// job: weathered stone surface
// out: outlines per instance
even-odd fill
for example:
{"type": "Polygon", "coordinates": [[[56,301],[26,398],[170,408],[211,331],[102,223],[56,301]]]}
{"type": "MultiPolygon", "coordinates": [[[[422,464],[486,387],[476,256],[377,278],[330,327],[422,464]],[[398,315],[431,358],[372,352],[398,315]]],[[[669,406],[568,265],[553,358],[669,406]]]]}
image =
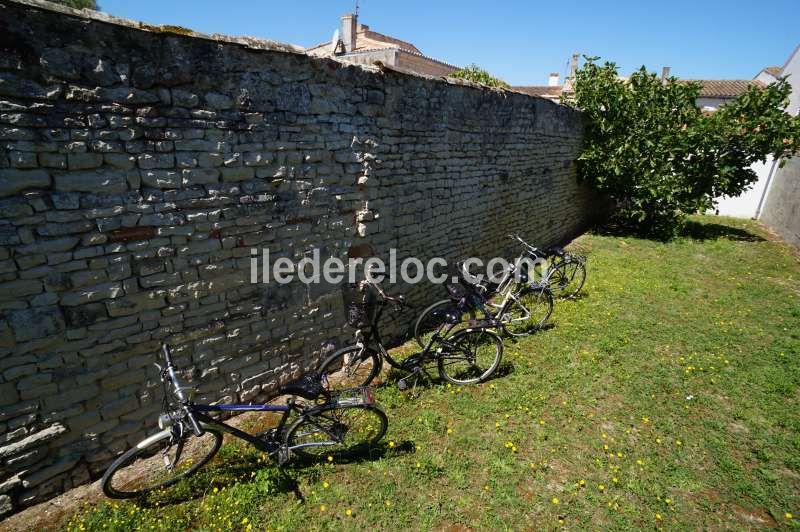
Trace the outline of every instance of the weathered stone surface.
{"type": "Polygon", "coordinates": [[[127,191],[127,185],[126,174],[118,170],[98,170],[100,171],[78,172],[55,176],[55,190],[63,192],[89,192],[118,193],[127,191]]]}
{"type": "Polygon", "coordinates": [[[50,176],[47,171],[40,169],[30,169],[24,170],[23,169],[0,169],[0,197],[9,196],[20,192],[27,189],[38,188],[44,188],[50,186],[50,176]]]}
{"type": "Polygon", "coordinates": [[[88,303],[105,299],[112,299],[121,296],[123,293],[122,286],[118,283],[107,283],[85,288],[72,292],[68,292],[61,295],[60,304],[65,307],[82,305],[88,303]]]}
{"type": "Polygon", "coordinates": [[[14,331],[16,340],[20,342],[38,338],[42,338],[60,333],[64,330],[65,324],[63,316],[60,310],[57,306],[51,306],[49,307],[39,307],[14,311],[9,313],[8,318],[9,323],[14,331]]]}
{"type": "Polygon", "coordinates": [[[61,423],[54,423],[54,424],[42,430],[35,432],[20,440],[0,447],[0,459],[20,453],[37,444],[43,443],[52,440],[62,433],[66,432],[66,428],[61,423]]]}

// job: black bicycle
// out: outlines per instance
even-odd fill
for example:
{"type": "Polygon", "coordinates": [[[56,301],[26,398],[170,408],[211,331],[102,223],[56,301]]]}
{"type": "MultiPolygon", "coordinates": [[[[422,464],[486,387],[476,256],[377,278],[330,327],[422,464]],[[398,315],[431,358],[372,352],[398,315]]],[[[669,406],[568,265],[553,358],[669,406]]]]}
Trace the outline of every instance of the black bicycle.
{"type": "Polygon", "coordinates": [[[141,441],[114,461],[101,480],[103,492],[110,498],[135,498],[156,490],[167,488],[195,473],[209,462],[219,450],[225,433],[243,440],[277,460],[279,466],[288,461],[292,453],[310,458],[328,455],[339,456],[356,454],[369,450],[384,436],[388,425],[387,416],[375,402],[370,387],[353,388],[332,393],[325,387],[324,376],[316,374],[305,376],[280,388],[279,394],[292,396],[283,404],[228,404],[206,405],[193,403],[190,398],[191,387],[183,386],[177,377],[169,349],[165,344],[162,349],[165,365],[159,367],[164,389],[164,407],[159,419],[160,431],[141,441]],[[242,412],[283,412],[277,426],[261,433],[250,434],[210,417],[209,413],[242,412]],[[308,403],[297,401],[298,397],[305,399],[308,403]],[[289,423],[291,415],[297,416],[289,423]]]}
{"type": "Polygon", "coordinates": [[[499,335],[489,329],[498,325],[492,321],[478,322],[450,334],[452,330],[460,321],[455,310],[446,321],[437,328],[421,351],[401,360],[396,360],[389,354],[382,341],[378,324],[388,303],[398,312],[408,306],[402,297],[390,297],[376,283],[364,282],[345,286],[343,290],[348,324],[356,329],[356,343],[335,352],[323,361],[318,371],[327,377],[330,388],[336,389],[367,385],[380,373],[384,360],[394,368],[407,374],[397,382],[401,390],[407,389],[412,382],[414,387],[423,375],[429,377],[426,366],[435,362],[441,378],[454,384],[463,385],[482,382],[490,377],[499,367],[503,352],[503,342],[499,335]]]}

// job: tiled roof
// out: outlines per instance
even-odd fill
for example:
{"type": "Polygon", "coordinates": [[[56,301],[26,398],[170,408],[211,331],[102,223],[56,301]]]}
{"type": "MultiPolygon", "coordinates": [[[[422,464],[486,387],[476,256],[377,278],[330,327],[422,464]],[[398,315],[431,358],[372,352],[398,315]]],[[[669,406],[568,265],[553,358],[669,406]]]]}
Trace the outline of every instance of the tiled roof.
{"type": "Polygon", "coordinates": [[[534,96],[550,98],[558,98],[561,94],[563,90],[563,86],[560,85],[556,86],[515,86],[511,87],[512,90],[534,96]]]}
{"type": "Polygon", "coordinates": [[[768,67],[764,67],[766,68],[762,69],[773,76],[777,77],[780,73],[782,69],[782,67],[778,66],[772,66],[768,67]]]}
{"type": "Polygon", "coordinates": [[[750,86],[765,86],[761,82],[753,80],[682,80],[685,81],[693,81],[701,84],[701,88],[699,94],[700,97],[720,98],[735,98],[744,94],[750,86]]]}
{"type": "MultiPolygon", "coordinates": [[[[422,56],[422,52],[411,43],[370,30],[369,26],[359,23],[356,34],[356,45],[355,52],[359,52],[371,50],[398,48],[405,51],[422,56]]],[[[307,48],[307,52],[326,47],[330,47],[330,40],[307,48]]]]}

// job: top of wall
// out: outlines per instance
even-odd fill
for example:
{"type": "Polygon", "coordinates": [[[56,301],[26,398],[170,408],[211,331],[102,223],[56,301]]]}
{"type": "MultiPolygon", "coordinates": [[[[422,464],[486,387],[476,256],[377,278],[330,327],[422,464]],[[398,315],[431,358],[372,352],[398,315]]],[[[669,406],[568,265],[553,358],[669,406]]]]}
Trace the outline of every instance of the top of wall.
{"type": "MultiPolygon", "coordinates": [[[[58,13],[83,20],[124,27],[157,35],[170,35],[237,45],[253,50],[301,55],[317,62],[330,62],[375,73],[393,72],[402,75],[422,78],[446,84],[467,87],[482,91],[513,94],[550,102],[558,106],[562,105],[545,98],[528,95],[518,91],[487,86],[461,79],[424,75],[403,68],[384,65],[378,66],[340,62],[333,59],[317,57],[306,53],[303,48],[290,44],[247,36],[232,36],[215,33],[209,34],[195,31],[184,27],[169,25],[154,25],[139,21],[117,17],[103,12],[85,9],[75,9],[44,0],[4,0],[4,2],[19,4],[42,10],[58,13]]],[[[0,11],[4,7],[0,1],[0,11]]]]}

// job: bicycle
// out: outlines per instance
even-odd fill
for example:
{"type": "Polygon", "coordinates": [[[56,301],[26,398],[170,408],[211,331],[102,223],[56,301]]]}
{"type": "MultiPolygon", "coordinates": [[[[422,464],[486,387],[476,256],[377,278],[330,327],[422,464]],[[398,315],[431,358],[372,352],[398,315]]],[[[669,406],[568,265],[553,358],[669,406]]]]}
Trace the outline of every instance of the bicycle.
{"type": "Polygon", "coordinates": [[[481,312],[486,320],[496,322],[505,334],[514,337],[526,336],[542,328],[551,315],[553,308],[553,297],[548,283],[532,281],[528,270],[524,268],[523,258],[528,254],[526,248],[498,283],[488,283],[482,284],[470,280],[462,264],[458,265],[456,284],[446,284],[450,298],[440,300],[427,307],[418,317],[414,325],[413,335],[420,346],[428,342],[428,334],[437,328],[447,319],[446,315],[455,309],[462,324],[468,324],[475,320],[477,312],[481,312]]]}
{"type": "Polygon", "coordinates": [[[387,431],[388,421],[382,409],[375,402],[371,389],[366,387],[343,390],[333,395],[325,388],[324,377],[309,374],[279,388],[279,394],[290,395],[285,404],[225,404],[209,405],[192,403],[188,392],[191,388],[181,384],[177,376],[169,348],[162,344],[164,367],[157,365],[164,388],[163,409],[158,421],[160,431],[146,438],[115,460],[102,477],[102,490],[108,497],[121,499],[139,497],[155,490],[165,489],[194,474],[209,462],[220,449],[224,433],[243,440],[272,457],[277,457],[278,466],[284,465],[293,454],[310,458],[326,455],[345,455],[361,452],[377,444],[387,431]],[[227,413],[248,411],[283,413],[277,427],[255,434],[251,434],[210,417],[209,412],[227,413]],[[298,403],[298,397],[310,401],[309,405],[298,403]],[[286,427],[292,413],[298,417],[286,427]]]}
{"type": "Polygon", "coordinates": [[[587,258],[583,255],[571,253],[560,247],[555,246],[542,250],[527,243],[517,235],[509,235],[518,241],[528,252],[533,258],[544,258],[548,263],[548,268],[546,272],[546,279],[555,297],[562,300],[571,299],[579,293],[585,283],[587,258]]]}
{"type": "Polygon", "coordinates": [[[348,324],[356,329],[356,342],[335,352],[323,361],[318,372],[327,376],[330,386],[366,386],[380,373],[384,360],[392,367],[409,374],[398,381],[398,387],[405,391],[412,378],[414,388],[423,374],[430,377],[424,366],[435,361],[441,378],[453,384],[462,385],[478,383],[487,380],[499,367],[503,352],[503,341],[491,328],[497,325],[493,322],[476,323],[469,327],[449,334],[459,320],[455,315],[435,331],[421,351],[403,360],[396,360],[387,352],[380,334],[379,323],[387,304],[392,304],[396,312],[408,307],[403,298],[389,296],[375,283],[364,281],[358,285],[346,287],[343,291],[348,324]],[[368,329],[365,336],[362,329],[368,329]]]}

